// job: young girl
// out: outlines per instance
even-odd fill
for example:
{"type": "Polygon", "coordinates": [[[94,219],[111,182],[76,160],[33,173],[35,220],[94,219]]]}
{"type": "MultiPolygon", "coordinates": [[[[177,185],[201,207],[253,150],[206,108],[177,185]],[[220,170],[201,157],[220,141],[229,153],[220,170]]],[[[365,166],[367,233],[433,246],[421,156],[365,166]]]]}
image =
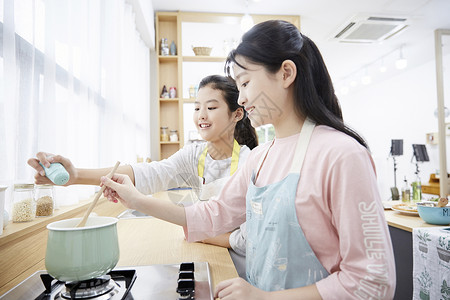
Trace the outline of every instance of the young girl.
{"type": "MultiPolygon", "coordinates": [[[[223,76],[213,75],[204,78],[200,83],[193,116],[193,120],[201,137],[208,142],[188,144],[166,160],[131,165],[123,165],[118,168],[118,173],[127,174],[135,184],[137,189],[144,194],[151,194],[186,184],[194,188],[202,190],[204,186],[199,186],[199,181],[205,185],[212,184],[216,188],[220,188],[217,183],[221,184],[242,165],[250,152],[257,144],[256,132],[245,115],[243,108],[237,102],[239,93],[233,80],[223,76]]],[[[99,185],[101,176],[106,175],[112,168],[96,169],[83,169],[75,168],[67,158],[42,152],[38,152],[37,158],[30,158],[27,163],[38,171],[35,176],[35,183],[40,184],[51,184],[39,162],[47,166],[52,162],[59,162],[63,164],[69,173],[70,179],[67,185],[76,184],[88,184],[99,185]]],[[[210,198],[201,195],[203,201],[210,198]]]]}
{"type": "MultiPolygon", "coordinates": [[[[200,135],[206,142],[187,145],[169,158],[158,162],[145,163],[120,166],[117,172],[128,175],[139,191],[145,194],[150,194],[178,187],[182,185],[187,185],[198,191],[201,200],[206,200],[217,194],[226,180],[243,164],[251,150],[257,145],[257,138],[256,133],[248,118],[244,118],[245,114],[243,109],[237,102],[239,94],[234,81],[226,76],[213,75],[204,78],[200,83],[193,118],[200,135]]],[[[63,164],[70,174],[70,180],[67,185],[76,184],[89,184],[98,185],[101,177],[107,174],[111,168],[99,169],[80,169],[73,166],[69,159],[41,152],[27,162],[38,171],[35,177],[35,183],[40,184],[51,183],[38,162],[48,166],[50,162],[59,162],[63,164]]],[[[238,247],[233,238],[229,240],[229,234],[225,234],[219,237],[204,240],[204,242],[232,248],[238,251],[239,255],[230,250],[237,269],[245,277],[245,259],[242,253],[245,247],[239,251],[238,247]]],[[[240,237],[240,230],[233,231],[233,237],[240,237]]]]}
{"type": "Polygon", "coordinates": [[[227,183],[216,200],[197,204],[186,208],[170,208],[166,205],[149,199],[135,190],[128,176],[115,175],[112,180],[103,177],[102,182],[108,187],[104,194],[112,201],[120,201],[126,206],[150,213],[154,216],[184,226],[187,239],[192,241],[227,232],[247,220],[247,282],[237,277],[217,284],[215,296],[225,299],[393,299],[396,278],[393,251],[380,197],[377,188],[375,168],[366,144],[360,136],[344,125],[340,108],[327,69],[315,44],[291,24],[283,21],[268,21],[256,25],[244,35],[240,44],[228,57],[226,71],[235,78],[240,92],[239,103],[244,106],[253,125],[273,124],[276,136],[274,140],[254,149],[244,165],[227,183]]]}

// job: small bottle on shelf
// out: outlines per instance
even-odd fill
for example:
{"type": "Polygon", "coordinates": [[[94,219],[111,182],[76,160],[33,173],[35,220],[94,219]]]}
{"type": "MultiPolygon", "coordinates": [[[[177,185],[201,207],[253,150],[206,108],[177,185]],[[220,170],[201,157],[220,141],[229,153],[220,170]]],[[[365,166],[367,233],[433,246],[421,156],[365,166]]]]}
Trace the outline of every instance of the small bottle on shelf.
{"type": "Polygon", "coordinates": [[[175,87],[170,87],[169,90],[169,98],[176,98],[177,94],[177,92],[175,87]]]}
{"type": "Polygon", "coordinates": [[[405,175],[404,182],[404,186],[402,188],[402,202],[410,202],[410,188],[407,181],[406,177],[405,175]]]}
{"type": "Polygon", "coordinates": [[[176,55],[177,53],[177,51],[176,46],[174,41],[173,40],[170,46],[170,55],[176,55]]]}
{"type": "Polygon", "coordinates": [[[162,38],[161,41],[161,45],[160,45],[161,56],[168,56],[169,54],[169,47],[167,38],[162,38]]]}

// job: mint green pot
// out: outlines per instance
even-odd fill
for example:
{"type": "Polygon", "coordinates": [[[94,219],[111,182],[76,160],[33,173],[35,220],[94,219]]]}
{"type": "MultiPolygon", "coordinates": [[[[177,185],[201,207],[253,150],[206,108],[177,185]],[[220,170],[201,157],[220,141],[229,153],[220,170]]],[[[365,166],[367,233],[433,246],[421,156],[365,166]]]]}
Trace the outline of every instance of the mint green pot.
{"type": "Polygon", "coordinates": [[[81,218],[63,220],[47,224],[48,236],[45,264],[48,273],[55,278],[61,281],[78,281],[90,279],[106,274],[115,267],[119,259],[119,248],[117,232],[117,223],[118,219],[111,217],[103,217],[91,216],[88,219],[85,227],[76,228],[81,218]]]}

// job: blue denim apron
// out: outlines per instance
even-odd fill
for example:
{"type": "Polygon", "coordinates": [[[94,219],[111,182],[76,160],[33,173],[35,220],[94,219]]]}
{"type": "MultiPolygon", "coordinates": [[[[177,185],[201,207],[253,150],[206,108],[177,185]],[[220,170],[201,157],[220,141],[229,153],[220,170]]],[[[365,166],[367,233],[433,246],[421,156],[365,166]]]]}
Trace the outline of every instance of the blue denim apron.
{"type": "Polygon", "coordinates": [[[300,172],[306,152],[315,124],[307,119],[304,124],[298,140],[292,166],[287,177],[278,182],[262,187],[255,187],[256,175],[259,171],[270,148],[262,158],[252,176],[251,182],[246,196],[247,232],[246,275],[249,283],[265,291],[274,291],[295,288],[310,285],[330,275],[316,257],[305,237],[297,218],[295,203],[297,188],[300,177],[300,172]]]}

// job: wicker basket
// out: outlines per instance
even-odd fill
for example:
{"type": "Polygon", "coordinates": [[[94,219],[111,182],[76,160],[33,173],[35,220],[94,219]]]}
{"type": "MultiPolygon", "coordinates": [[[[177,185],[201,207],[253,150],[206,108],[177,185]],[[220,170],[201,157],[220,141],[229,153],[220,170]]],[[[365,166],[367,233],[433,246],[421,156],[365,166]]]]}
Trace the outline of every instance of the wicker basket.
{"type": "Polygon", "coordinates": [[[196,56],[209,56],[211,52],[212,48],[213,47],[192,47],[193,50],[196,56]]]}

